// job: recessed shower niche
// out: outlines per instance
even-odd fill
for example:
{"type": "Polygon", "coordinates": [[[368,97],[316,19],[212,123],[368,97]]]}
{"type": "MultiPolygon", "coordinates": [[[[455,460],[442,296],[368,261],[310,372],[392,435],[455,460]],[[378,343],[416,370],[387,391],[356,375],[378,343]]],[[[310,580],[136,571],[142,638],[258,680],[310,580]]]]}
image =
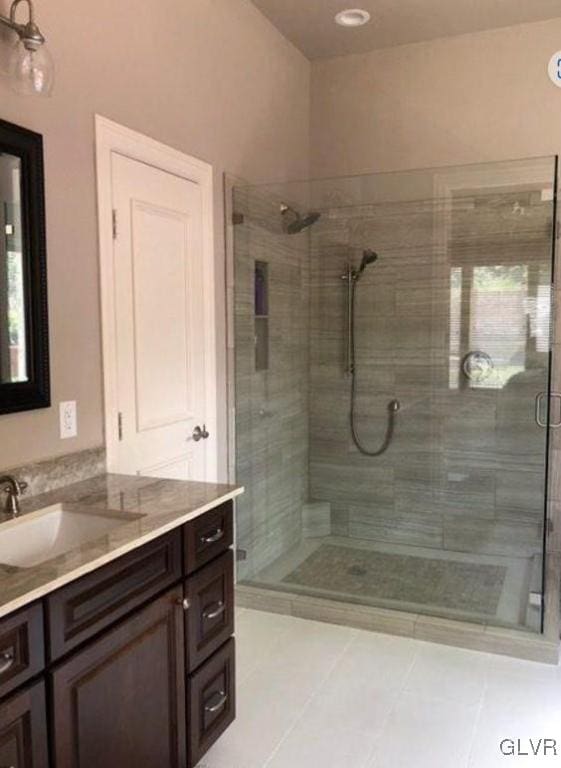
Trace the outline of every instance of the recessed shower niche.
{"type": "Polygon", "coordinates": [[[255,261],[254,276],[254,308],[255,330],[255,371],[262,371],[267,370],[269,362],[269,324],[268,301],[268,266],[266,262],[262,261],[255,261]]]}

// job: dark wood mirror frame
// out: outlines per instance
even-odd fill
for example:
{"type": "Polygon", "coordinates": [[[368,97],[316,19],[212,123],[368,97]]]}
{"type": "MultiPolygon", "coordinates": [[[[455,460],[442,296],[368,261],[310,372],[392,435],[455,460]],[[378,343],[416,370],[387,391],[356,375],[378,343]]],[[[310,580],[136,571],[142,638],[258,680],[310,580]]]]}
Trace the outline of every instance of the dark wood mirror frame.
{"type": "Polygon", "coordinates": [[[26,363],[27,377],[25,381],[15,382],[0,382],[0,414],[50,407],[50,377],[47,286],[46,245],[44,189],[43,141],[41,135],[16,125],[0,120],[0,152],[19,158],[21,165],[21,228],[23,263],[23,286],[26,341],[26,363]]]}

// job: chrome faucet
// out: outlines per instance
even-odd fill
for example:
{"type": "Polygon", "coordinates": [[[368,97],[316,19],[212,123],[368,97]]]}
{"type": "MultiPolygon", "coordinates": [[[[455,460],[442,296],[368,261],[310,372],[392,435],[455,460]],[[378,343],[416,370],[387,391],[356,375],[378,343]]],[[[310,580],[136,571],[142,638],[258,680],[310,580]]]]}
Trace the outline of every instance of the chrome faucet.
{"type": "Polygon", "coordinates": [[[4,512],[9,516],[13,518],[17,517],[20,512],[20,499],[28,486],[26,482],[16,480],[12,475],[0,476],[0,489],[6,493],[6,499],[4,507],[4,512]]]}

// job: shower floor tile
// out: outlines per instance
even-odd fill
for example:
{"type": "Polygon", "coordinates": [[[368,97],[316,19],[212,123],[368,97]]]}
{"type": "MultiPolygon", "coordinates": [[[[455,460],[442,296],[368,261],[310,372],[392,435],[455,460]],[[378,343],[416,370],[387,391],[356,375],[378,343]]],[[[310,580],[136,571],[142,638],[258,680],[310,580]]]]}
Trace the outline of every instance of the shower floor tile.
{"type": "Polygon", "coordinates": [[[539,570],[533,558],[464,553],[405,545],[395,545],[345,537],[328,537],[303,539],[300,545],[257,574],[251,583],[298,593],[450,618],[519,627],[539,628],[539,611],[527,606],[531,580],[539,570]]]}
{"type": "Polygon", "coordinates": [[[495,617],[506,574],[506,567],[451,559],[440,559],[381,552],[374,550],[358,550],[352,547],[323,544],[293,571],[283,578],[283,582],[289,585],[326,589],[330,591],[377,599],[402,600],[427,606],[435,605],[444,610],[455,609],[463,612],[495,617]]]}

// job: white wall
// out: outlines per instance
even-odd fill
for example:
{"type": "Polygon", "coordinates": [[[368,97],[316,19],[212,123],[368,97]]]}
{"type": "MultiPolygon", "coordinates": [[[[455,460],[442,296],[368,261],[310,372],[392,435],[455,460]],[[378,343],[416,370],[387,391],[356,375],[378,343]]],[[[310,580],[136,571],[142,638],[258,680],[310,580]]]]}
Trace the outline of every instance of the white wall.
{"type": "MultiPolygon", "coordinates": [[[[159,3],[132,0],[81,2],[74,0],[36,0],[36,17],[56,59],[57,75],[56,90],[51,100],[30,99],[13,95],[5,78],[0,78],[0,117],[44,134],[45,145],[52,388],[53,409],[0,417],[0,464],[1,468],[102,444],[102,383],[94,160],[94,113],[98,113],[212,163],[215,171],[216,252],[219,300],[219,373],[223,399],[220,428],[224,434],[226,422],[225,386],[222,177],[224,171],[255,181],[288,178],[308,173],[310,65],[306,59],[272,27],[248,0],[165,0],[159,3]],[[78,400],[79,437],[61,442],[58,436],[58,400],[78,400]]],[[[0,11],[7,13],[8,0],[0,0],[0,11]]]]}
{"type": "Polygon", "coordinates": [[[561,18],[553,20],[375,51],[371,53],[316,61],[313,65],[312,86],[312,175],[320,177],[536,156],[561,152],[561,91],[548,80],[547,65],[552,54],[561,48],[561,18]]]}

